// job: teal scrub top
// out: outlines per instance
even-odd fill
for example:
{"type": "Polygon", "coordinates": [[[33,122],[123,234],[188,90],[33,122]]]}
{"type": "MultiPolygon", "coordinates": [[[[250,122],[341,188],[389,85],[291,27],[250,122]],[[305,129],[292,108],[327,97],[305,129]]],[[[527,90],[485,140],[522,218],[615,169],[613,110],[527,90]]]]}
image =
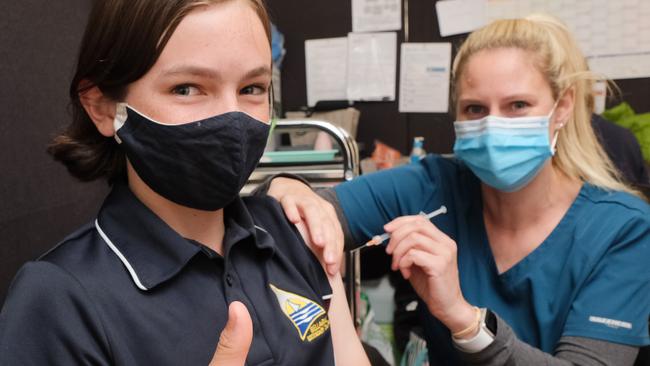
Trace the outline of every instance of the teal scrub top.
{"type": "MultiPolygon", "coordinates": [[[[554,230],[536,249],[506,272],[499,274],[489,244],[483,220],[480,182],[467,167],[457,160],[429,155],[418,163],[370,174],[337,186],[335,190],[355,241],[361,244],[373,236],[383,232],[382,226],[396,217],[434,211],[444,204],[448,210],[447,214],[436,217],[431,221],[456,242],[458,249],[458,268],[463,296],[473,305],[490,308],[510,325],[519,339],[548,353],[552,353],[560,336],[584,337],[636,346],[649,345],[648,320],[650,313],[650,270],[647,265],[650,258],[650,205],[628,193],[606,191],[585,182],[577,197],[554,230]]],[[[433,361],[445,364],[453,354],[448,330],[425,310],[425,331],[433,361]]]]}

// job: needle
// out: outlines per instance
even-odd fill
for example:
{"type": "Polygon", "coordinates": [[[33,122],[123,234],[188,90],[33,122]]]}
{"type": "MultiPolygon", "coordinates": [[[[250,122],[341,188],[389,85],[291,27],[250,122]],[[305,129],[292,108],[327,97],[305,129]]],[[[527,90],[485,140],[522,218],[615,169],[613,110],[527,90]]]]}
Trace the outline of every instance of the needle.
{"type": "MultiPolygon", "coordinates": [[[[386,241],[386,240],[390,238],[390,234],[386,233],[382,233],[384,234],[374,236],[374,237],[363,245],[352,250],[359,250],[367,247],[379,245],[386,241]]],[[[429,220],[441,214],[447,213],[447,208],[443,205],[438,209],[426,214],[423,212],[419,213],[429,220]]]]}

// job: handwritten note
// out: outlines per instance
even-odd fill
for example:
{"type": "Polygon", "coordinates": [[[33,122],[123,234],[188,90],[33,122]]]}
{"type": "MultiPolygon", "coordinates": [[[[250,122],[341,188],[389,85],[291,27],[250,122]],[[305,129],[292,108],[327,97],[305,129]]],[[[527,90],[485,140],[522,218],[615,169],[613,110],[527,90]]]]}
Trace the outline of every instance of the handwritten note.
{"type": "Polygon", "coordinates": [[[353,32],[365,32],[382,31],[397,30],[401,29],[401,0],[352,0],[352,26],[353,32]]]}
{"type": "Polygon", "coordinates": [[[305,52],[306,74],[307,93],[308,105],[313,107],[318,101],[333,100],[347,100],[347,46],[348,42],[347,37],[339,37],[337,38],[332,38],[309,40],[305,40],[305,52]]]}
{"type": "Polygon", "coordinates": [[[397,49],[397,36],[395,32],[385,32],[381,33],[349,33],[348,38],[348,76],[347,95],[350,100],[381,101],[391,101],[395,100],[397,49]]]}
{"type": "Polygon", "coordinates": [[[487,24],[487,0],[447,0],[445,1],[439,1],[435,4],[440,33],[442,37],[470,32],[487,24]]]}
{"type": "Polygon", "coordinates": [[[414,112],[418,113],[435,112],[444,113],[448,111],[450,64],[451,60],[451,43],[402,43],[401,50],[400,87],[399,112],[414,112]]]}

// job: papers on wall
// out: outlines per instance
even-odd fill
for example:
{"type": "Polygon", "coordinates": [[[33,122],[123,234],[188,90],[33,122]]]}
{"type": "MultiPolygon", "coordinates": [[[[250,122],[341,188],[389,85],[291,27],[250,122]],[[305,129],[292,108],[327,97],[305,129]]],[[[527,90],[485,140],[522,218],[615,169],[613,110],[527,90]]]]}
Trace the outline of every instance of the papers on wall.
{"type": "Polygon", "coordinates": [[[451,43],[402,43],[401,48],[401,58],[399,112],[437,112],[444,113],[448,111],[450,65],[451,61],[451,43]]]}
{"type": "Polygon", "coordinates": [[[396,55],[397,35],[394,31],[383,33],[351,33],[346,37],[309,40],[305,41],[306,74],[308,105],[313,107],[318,101],[333,100],[384,101],[394,101],[396,85],[396,55]]]}
{"type": "Polygon", "coordinates": [[[523,17],[532,13],[548,13],[560,18],[571,30],[590,63],[592,70],[613,79],[625,78],[650,77],[650,65],[648,61],[650,50],[650,0],[555,0],[551,1],[535,0],[488,0],[488,20],[507,18],[523,17]]]}
{"type": "Polygon", "coordinates": [[[487,24],[487,0],[448,0],[446,1],[439,1],[435,4],[440,33],[442,37],[470,32],[487,24]]]}
{"type": "Polygon", "coordinates": [[[595,73],[599,75],[603,75],[610,79],[625,79],[645,77],[650,77],[650,52],[645,53],[620,55],[593,57],[588,58],[590,69],[595,73]]]}
{"type": "Polygon", "coordinates": [[[383,33],[349,33],[348,38],[348,61],[347,68],[348,72],[347,85],[347,96],[349,100],[374,101],[395,101],[396,58],[397,36],[396,32],[385,32],[383,33]]]}
{"type": "Polygon", "coordinates": [[[364,32],[397,30],[401,29],[401,0],[352,0],[352,26],[353,32],[364,32]]]}
{"type": "Polygon", "coordinates": [[[340,37],[338,38],[332,38],[309,40],[305,40],[305,54],[306,76],[308,106],[314,106],[319,100],[347,100],[347,37],[340,37]]]}

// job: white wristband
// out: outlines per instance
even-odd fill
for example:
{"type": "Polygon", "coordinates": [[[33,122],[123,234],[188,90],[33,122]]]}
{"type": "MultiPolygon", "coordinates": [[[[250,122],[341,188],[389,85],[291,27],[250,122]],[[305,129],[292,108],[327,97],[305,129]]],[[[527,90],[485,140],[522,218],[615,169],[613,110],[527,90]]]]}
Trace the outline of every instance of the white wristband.
{"type": "Polygon", "coordinates": [[[473,337],[469,339],[459,339],[452,337],[453,342],[456,348],[466,353],[477,353],[483,350],[489,346],[494,340],[495,336],[487,327],[485,322],[486,310],[484,307],[481,311],[481,317],[480,321],[479,330],[477,334],[473,337]]]}

